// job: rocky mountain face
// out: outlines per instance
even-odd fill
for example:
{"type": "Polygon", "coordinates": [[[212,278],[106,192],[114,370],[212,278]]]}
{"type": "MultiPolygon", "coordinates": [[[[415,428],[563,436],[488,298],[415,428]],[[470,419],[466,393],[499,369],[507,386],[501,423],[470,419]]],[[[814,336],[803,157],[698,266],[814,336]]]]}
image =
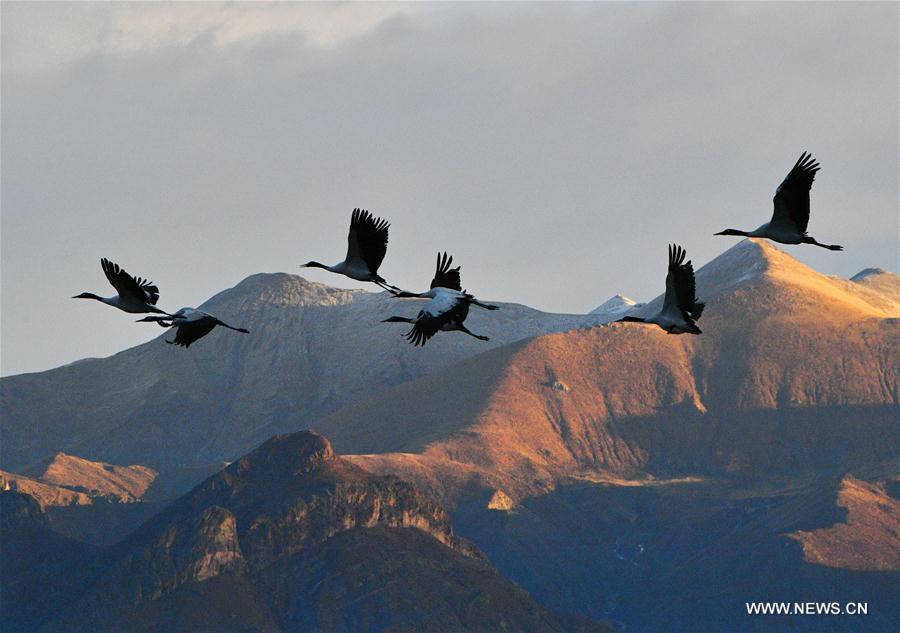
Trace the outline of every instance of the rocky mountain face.
{"type": "Polygon", "coordinates": [[[249,328],[252,334],[239,337],[217,330],[186,351],[163,343],[168,334],[108,358],[87,360],[45,372],[7,377],[0,380],[1,434],[0,467],[22,473],[61,451],[93,460],[122,464],[143,464],[161,472],[163,481],[184,474],[189,481],[206,466],[218,467],[276,434],[306,428],[309,422],[348,403],[359,402],[375,392],[502,345],[534,335],[577,327],[593,316],[548,314],[516,304],[501,304],[501,310],[489,313],[473,308],[466,325],[492,339],[485,343],[457,333],[438,336],[423,349],[412,348],[402,337],[406,326],[380,322],[393,314],[415,316],[422,301],[390,299],[386,293],[339,290],[289,274],[255,274],[200,306],[229,322],[249,328]]]}
{"type": "Polygon", "coordinates": [[[248,628],[263,630],[324,631],[406,629],[527,631],[606,630],[590,621],[560,617],[533,602],[525,592],[500,577],[474,545],[453,535],[447,511],[405,481],[373,476],[335,454],[327,439],[307,431],[273,438],[176,501],[119,544],[107,551],[88,574],[86,594],[71,608],[61,613],[51,630],[216,630],[226,622],[225,631],[248,628]]]}

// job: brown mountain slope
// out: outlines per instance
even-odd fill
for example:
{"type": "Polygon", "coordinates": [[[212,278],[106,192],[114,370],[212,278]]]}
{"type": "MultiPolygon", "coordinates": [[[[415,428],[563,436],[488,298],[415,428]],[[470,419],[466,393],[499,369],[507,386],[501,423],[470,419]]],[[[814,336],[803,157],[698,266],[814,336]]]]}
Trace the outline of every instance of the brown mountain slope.
{"type": "Polygon", "coordinates": [[[42,509],[52,506],[63,506],[86,505],[93,503],[92,497],[86,493],[47,483],[14,473],[0,470],[0,489],[7,491],[15,491],[32,497],[42,509]]]}
{"type": "Polygon", "coordinates": [[[93,497],[101,497],[122,502],[131,502],[143,497],[157,476],[157,472],[149,467],[137,465],[122,466],[101,462],[96,462],[63,453],[57,453],[39,476],[40,481],[86,492],[93,497]]]}
{"type": "MultiPolygon", "coordinates": [[[[757,479],[845,468],[891,458],[895,440],[897,313],[881,295],[855,283],[819,274],[768,243],[745,240],[697,271],[698,295],[707,302],[699,337],[669,335],[657,328],[635,324],[617,324],[542,336],[489,352],[462,365],[400,387],[315,423],[315,428],[329,435],[341,452],[365,453],[352,459],[373,472],[398,474],[451,498],[470,485],[501,489],[514,498],[549,490],[567,477],[665,477],[689,474],[757,479]],[[474,397],[469,396],[471,385],[479,385],[474,397]]],[[[649,312],[661,302],[659,297],[637,313],[649,312]]]]}
{"type": "Polygon", "coordinates": [[[101,546],[110,545],[138,526],[161,507],[154,503],[145,503],[149,489],[159,490],[156,471],[140,465],[124,466],[86,460],[78,457],[59,453],[46,463],[37,465],[30,471],[36,478],[0,470],[0,489],[19,491],[32,497],[39,504],[49,528],[72,539],[101,546]]]}
{"type": "Polygon", "coordinates": [[[805,560],[831,567],[865,571],[876,570],[900,570],[900,502],[888,495],[883,485],[870,483],[848,476],[841,483],[837,503],[848,512],[846,520],[829,527],[811,531],[797,531],[790,535],[803,545],[805,560]]]}
{"type": "Polygon", "coordinates": [[[606,630],[591,622],[560,617],[535,603],[527,593],[501,577],[473,545],[453,535],[447,511],[406,482],[374,476],[335,454],[327,440],[309,431],[273,438],[182,497],[109,551],[87,575],[85,596],[52,627],[62,630],[209,630],[230,629],[310,631],[453,630],[529,631],[606,630]]]}
{"type": "Polygon", "coordinates": [[[21,491],[33,496],[43,508],[55,506],[89,505],[96,499],[122,503],[130,503],[143,498],[157,477],[157,472],[147,467],[138,465],[122,466],[101,462],[95,462],[59,452],[47,462],[30,469],[28,475],[18,474],[0,470],[0,486],[21,491]]]}

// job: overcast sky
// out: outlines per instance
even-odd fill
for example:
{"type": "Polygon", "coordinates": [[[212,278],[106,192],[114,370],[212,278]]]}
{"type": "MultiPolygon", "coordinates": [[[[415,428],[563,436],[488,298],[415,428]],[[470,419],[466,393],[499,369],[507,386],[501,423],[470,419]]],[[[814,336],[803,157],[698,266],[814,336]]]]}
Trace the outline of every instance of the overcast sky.
{"type": "MultiPolygon", "coordinates": [[[[436,250],[448,249],[462,266],[466,286],[485,299],[520,302],[549,311],[586,312],[618,292],[645,301],[663,290],[667,242],[680,242],[698,266],[737,241],[711,234],[726,227],[751,229],[769,218],[773,191],[804,149],[823,163],[812,192],[811,234],[824,242],[845,244],[843,254],[810,247],[786,247],[790,253],[825,273],[849,276],[867,266],[898,268],[898,3],[382,4],[70,4],[2,2],[2,374],[46,369],[87,356],[105,356],[158,335],[158,329],[135,324],[133,316],[70,296],[83,291],[111,294],[98,263],[105,256],[160,285],[164,309],[193,305],[259,271],[301,272],[297,265],[311,259],[333,263],[343,258],[350,210],[360,205],[392,221],[391,244],[381,272],[394,284],[417,288],[428,283],[436,250]]],[[[352,288],[324,270],[304,270],[314,280],[352,288]]]]}

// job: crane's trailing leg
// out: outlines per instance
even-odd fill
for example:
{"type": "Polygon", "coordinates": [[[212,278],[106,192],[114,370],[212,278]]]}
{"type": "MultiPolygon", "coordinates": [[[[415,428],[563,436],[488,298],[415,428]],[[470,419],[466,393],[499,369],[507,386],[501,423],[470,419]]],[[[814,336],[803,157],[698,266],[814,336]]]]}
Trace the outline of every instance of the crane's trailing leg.
{"type": "Polygon", "coordinates": [[[834,244],[831,245],[819,243],[816,239],[812,237],[807,236],[803,238],[803,243],[811,244],[825,248],[832,251],[843,251],[843,246],[834,244]]]}

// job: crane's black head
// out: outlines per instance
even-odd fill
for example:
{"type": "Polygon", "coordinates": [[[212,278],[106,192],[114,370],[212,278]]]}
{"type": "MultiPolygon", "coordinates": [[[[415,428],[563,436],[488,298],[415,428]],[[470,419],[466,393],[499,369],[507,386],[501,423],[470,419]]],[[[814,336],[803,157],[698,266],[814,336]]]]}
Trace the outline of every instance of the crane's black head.
{"type": "Polygon", "coordinates": [[[312,267],[326,269],[329,267],[325,265],[316,261],[311,261],[307,263],[300,266],[303,267],[312,267]]]}
{"type": "Polygon", "coordinates": [[[748,236],[749,232],[736,229],[726,229],[713,235],[740,236],[748,236]]]}
{"type": "Polygon", "coordinates": [[[73,298],[83,299],[87,299],[102,300],[102,298],[92,293],[84,292],[80,294],[72,297],[73,298]]]}

